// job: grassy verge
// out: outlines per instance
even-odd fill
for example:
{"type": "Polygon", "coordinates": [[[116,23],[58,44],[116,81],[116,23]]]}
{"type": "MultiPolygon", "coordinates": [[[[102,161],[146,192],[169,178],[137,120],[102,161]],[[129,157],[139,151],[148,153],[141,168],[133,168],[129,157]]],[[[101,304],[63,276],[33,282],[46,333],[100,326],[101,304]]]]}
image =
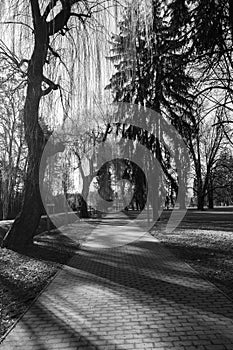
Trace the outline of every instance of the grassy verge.
{"type": "Polygon", "coordinates": [[[164,213],[160,221],[153,230],[152,234],[157,238],[179,258],[186,262],[202,275],[206,279],[213,283],[229,297],[233,300],[233,212],[215,210],[203,212],[189,211],[182,222],[174,232],[170,233],[165,233],[165,228],[169,217],[169,213],[164,213]]]}
{"type": "Polygon", "coordinates": [[[55,274],[60,266],[59,264],[53,262],[38,260],[3,248],[0,252],[0,301],[1,305],[0,330],[0,339],[5,333],[24,312],[40,292],[55,274]]]}
{"type": "MultiPolygon", "coordinates": [[[[61,234],[58,230],[53,230],[49,233],[42,233],[35,237],[34,244],[26,251],[24,255],[17,253],[7,249],[0,249],[0,341],[9,329],[27,309],[47,284],[48,284],[59,269],[74,253],[79,247],[78,243],[61,234]]],[[[9,226],[8,223],[0,226],[0,243],[9,226]]]]}

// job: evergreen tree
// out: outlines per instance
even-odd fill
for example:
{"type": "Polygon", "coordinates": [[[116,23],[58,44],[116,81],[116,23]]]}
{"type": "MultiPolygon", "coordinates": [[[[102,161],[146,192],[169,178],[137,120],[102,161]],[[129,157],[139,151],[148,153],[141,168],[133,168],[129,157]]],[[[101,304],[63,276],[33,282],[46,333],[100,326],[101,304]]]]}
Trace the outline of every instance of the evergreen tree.
{"type": "MultiPolygon", "coordinates": [[[[181,35],[184,20],[179,23],[175,22],[175,15],[171,6],[161,1],[157,0],[152,2],[152,7],[145,9],[138,2],[130,4],[126,10],[122,20],[119,25],[120,33],[113,36],[113,53],[110,59],[114,62],[117,72],[113,75],[107,88],[112,91],[115,102],[123,102],[139,104],[152,109],[162,115],[173,124],[185,139],[187,132],[185,125],[189,127],[189,133],[194,123],[193,113],[193,98],[190,92],[194,82],[192,77],[187,70],[188,66],[188,59],[190,52],[190,47],[187,38],[181,35]],[[175,30],[177,25],[179,30],[175,30]]],[[[168,166],[162,166],[163,170],[176,189],[177,193],[178,183],[168,170],[171,165],[168,165],[164,158],[167,153],[162,150],[167,147],[163,145],[164,135],[161,133],[158,121],[154,120],[156,132],[156,137],[151,144],[155,151],[157,160],[162,164],[168,166]]],[[[181,186],[181,175],[179,173],[179,181],[181,186]]],[[[154,184],[158,191],[158,182],[154,184]]],[[[183,208],[185,203],[180,203],[183,208]]],[[[158,197],[158,192],[154,195],[158,197]]]]}

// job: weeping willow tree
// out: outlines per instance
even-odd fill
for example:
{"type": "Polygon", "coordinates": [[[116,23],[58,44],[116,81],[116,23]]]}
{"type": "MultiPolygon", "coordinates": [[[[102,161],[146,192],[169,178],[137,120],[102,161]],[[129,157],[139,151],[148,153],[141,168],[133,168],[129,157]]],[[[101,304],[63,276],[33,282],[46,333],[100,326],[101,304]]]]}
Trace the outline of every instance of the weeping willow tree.
{"type": "MultiPolygon", "coordinates": [[[[75,79],[73,70],[69,70],[72,64],[66,64],[74,59],[73,54],[78,52],[80,27],[100,25],[95,15],[111,6],[115,2],[108,0],[104,1],[54,0],[29,0],[24,2],[16,1],[1,2],[1,14],[2,26],[10,26],[13,37],[9,39],[6,32],[2,34],[1,47],[1,53],[6,57],[14,69],[20,71],[22,75],[22,79],[26,80],[25,99],[23,114],[25,137],[28,149],[28,162],[23,203],[21,211],[15,220],[11,228],[4,238],[3,246],[15,250],[22,251],[31,244],[40,220],[43,206],[40,195],[40,171],[42,154],[52,132],[49,128],[42,127],[40,123],[41,112],[47,113],[49,108],[44,101],[53,102],[55,98],[61,97],[61,103],[66,113],[69,108],[69,98],[64,97],[65,93],[70,94],[70,89],[74,88],[71,82],[68,89],[61,86],[65,73],[60,73],[60,80],[56,77],[62,65],[71,81],[78,80],[82,73],[78,71],[75,79]],[[13,44],[9,41],[15,37],[13,44]]],[[[63,151],[65,146],[61,143],[56,143],[53,148],[54,153],[63,151]]],[[[44,169],[47,164],[43,164],[44,169]]]]}

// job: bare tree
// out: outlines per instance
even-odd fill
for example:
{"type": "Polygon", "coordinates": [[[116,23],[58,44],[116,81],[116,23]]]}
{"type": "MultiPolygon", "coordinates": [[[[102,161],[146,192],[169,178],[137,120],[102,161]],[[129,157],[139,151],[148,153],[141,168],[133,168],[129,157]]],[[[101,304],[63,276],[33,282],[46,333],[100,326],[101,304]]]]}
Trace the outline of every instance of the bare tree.
{"type": "Polygon", "coordinates": [[[206,196],[208,195],[209,205],[211,207],[213,207],[212,188],[212,171],[214,167],[223,143],[224,138],[224,134],[222,129],[220,125],[212,125],[212,122],[218,120],[219,114],[222,110],[222,106],[221,108],[215,111],[215,118],[207,119],[208,113],[204,113],[204,117],[200,111],[199,117],[196,118],[195,121],[194,129],[189,129],[188,147],[191,155],[194,167],[195,177],[195,182],[194,191],[196,192],[197,200],[197,206],[199,210],[203,210],[206,196]]]}

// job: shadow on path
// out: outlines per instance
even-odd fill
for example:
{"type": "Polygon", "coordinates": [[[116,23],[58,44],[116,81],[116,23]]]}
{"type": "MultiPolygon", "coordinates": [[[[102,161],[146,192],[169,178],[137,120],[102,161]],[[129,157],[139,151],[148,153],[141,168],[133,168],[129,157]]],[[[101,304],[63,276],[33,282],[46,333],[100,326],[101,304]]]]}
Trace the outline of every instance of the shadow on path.
{"type": "Polygon", "coordinates": [[[233,303],[212,285],[205,281],[191,268],[177,259],[157,241],[149,235],[144,235],[141,239],[119,247],[108,249],[95,249],[84,245],[78,252],[74,246],[76,241],[72,239],[71,259],[67,260],[66,264],[53,281],[25,315],[1,345],[1,349],[36,349],[44,350],[51,349],[118,350],[135,349],[140,348],[149,350],[158,348],[165,349],[233,349],[233,303]]]}

